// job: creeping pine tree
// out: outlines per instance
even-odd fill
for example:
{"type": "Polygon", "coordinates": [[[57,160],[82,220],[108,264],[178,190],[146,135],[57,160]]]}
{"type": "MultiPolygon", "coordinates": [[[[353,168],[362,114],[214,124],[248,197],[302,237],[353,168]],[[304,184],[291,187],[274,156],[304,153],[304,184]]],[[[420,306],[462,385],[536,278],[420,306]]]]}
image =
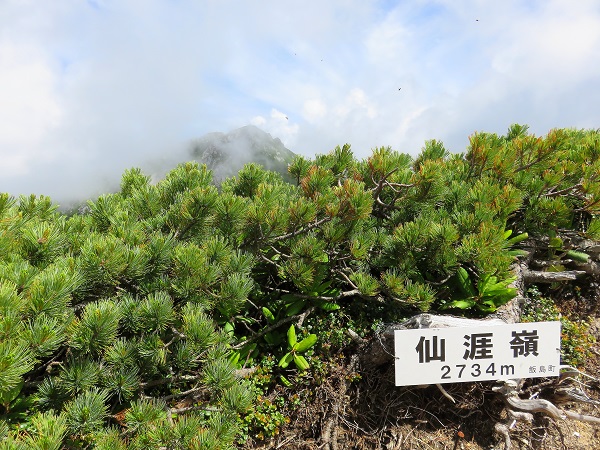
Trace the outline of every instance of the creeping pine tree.
{"type": "Polygon", "coordinates": [[[217,449],[234,447],[259,400],[253,397],[258,382],[239,378],[243,370],[263,364],[282,376],[311,370],[313,357],[330,345],[320,333],[310,332],[305,320],[309,315],[318,329],[332,329],[328,321],[361,321],[366,310],[376,320],[393,321],[427,310],[485,315],[513,298],[511,267],[525,240],[535,239],[549,255],[565,254],[570,250],[560,236],[567,229],[597,240],[600,236],[600,132],[593,130],[553,130],[542,138],[529,134],[526,126],[512,125],[505,136],[476,132],[464,154],[451,154],[440,141],[428,141],[416,158],[384,146],[373,150],[368,158],[357,160],[348,144],[313,158],[298,157],[289,165],[290,184],[280,175],[251,163],[217,188],[208,169],[195,163],[181,164],[156,184],[138,168],[123,173],[120,191],[100,196],[72,215],[61,214],[48,197],[0,195],[0,448],[122,448],[217,449]],[[268,361],[281,361],[275,369],[268,361]]]}
{"type": "Polygon", "coordinates": [[[0,375],[1,439],[10,446],[26,446],[29,441],[48,448],[94,444],[99,448],[227,448],[236,436],[237,416],[251,406],[252,396],[246,382],[239,380],[229,357],[229,336],[222,327],[242,310],[254,283],[250,275],[254,258],[240,249],[217,228],[218,215],[225,209],[211,180],[210,172],[194,164],[185,164],[172,171],[164,180],[153,186],[137,168],[124,173],[121,190],[89,202],[85,213],[67,217],[59,213],[47,197],[22,197],[17,200],[4,193],[0,198],[0,235],[3,250],[0,261],[0,375]],[[29,421],[27,434],[13,434],[13,424],[29,421]]]}
{"type": "Polygon", "coordinates": [[[439,141],[428,141],[416,158],[384,147],[375,149],[366,160],[356,161],[348,144],[313,160],[298,156],[288,168],[296,183],[295,189],[255,166],[249,166],[223,185],[222,193],[230,198],[241,196],[248,211],[241,233],[240,246],[257,257],[253,273],[257,287],[249,314],[256,319],[255,330],[271,343],[285,340],[272,333],[274,324],[288,323],[316,309],[335,310],[359,301],[388,312],[398,308],[410,313],[432,309],[487,314],[513,298],[511,265],[522,251],[517,248],[529,235],[550,238],[566,227],[588,233],[598,228],[598,131],[552,130],[545,138],[529,135],[526,126],[512,125],[504,137],[482,132],[472,135],[466,154],[450,154],[439,141]]]}

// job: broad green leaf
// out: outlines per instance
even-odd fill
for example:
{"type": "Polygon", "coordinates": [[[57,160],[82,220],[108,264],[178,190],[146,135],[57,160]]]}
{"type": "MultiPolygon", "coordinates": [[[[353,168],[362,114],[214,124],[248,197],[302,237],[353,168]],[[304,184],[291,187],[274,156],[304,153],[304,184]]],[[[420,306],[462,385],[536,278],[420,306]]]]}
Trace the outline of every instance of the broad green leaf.
{"type": "Polygon", "coordinates": [[[561,238],[555,237],[551,237],[549,240],[549,247],[555,249],[561,249],[563,246],[563,241],[561,238]]]}
{"type": "Polygon", "coordinates": [[[508,285],[513,281],[509,280],[505,280],[504,282],[496,283],[495,285],[489,286],[486,290],[483,296],[488,295],[492,296],[495,295],[500,294],[506,291],[511,291],[511,292],[515,289],[513,288],[509,288],[508,285]]]}
{"type": "Polygon", "coordinates": [[[340,305],[336,303],[322,300],[314,300],[313,303],[319,308],[323,310],[328,312],[340,309],[340,305]]]}
{"type": "Polygon", "coordinates": [[[589,255],[585,253],[577,251],[571,250],[569,250],[566,254],[566,256],[578,262],[584,263],[588,262],[589,258],[589,255]]]}
{"type": "Polygon", "coordinates": [[[279,377],[282,383],[287,387],[293,386],[292,385],[292,384],[285,376],[281,375],[279,377]]]}
{"type": "Polygon", "coordinates": [[[299,313],[303,310],[306,304],[306,300],[301,299],[287,305],[285,312],[285,315],[288,317],[293,316],[299,313]]]}
{"type": "Polygon", "coordinates": [[[11,388],[2,392],[0,390],[0,404],[6,405],[12,402],[19,394],[23,388],[24,382],[21,380],[20,382],[11,388]]]}
{"type": "Polygon", "coordinates": [[[292,360],[294,359],[294,355],[290,352],[287,352],[280,360],[278,366],[282,368],[287,368],[292,360]]]}
{"type": "Polygon", "coordinates": [[[466,299],[464,300],[458,300],[451,302],[446,305],[445,305],[444,309],[452,308],[467,309],[475,305],[475,300],[466,299]]]}
{"type": "Polygon", "coordinates": [[[479,304],[477,306],[480,311],[487,313],[491,313],[495,312],[497,308],[493,306],[489,307],[479,304]]]}
{"type": "Polygon", "coordinates": [[[244,347],[239,351],[240,355],[240,358],[244,358],[245,359],[250,357],[254,355],[252,354],[255,353],[257,347],[257,343],[251,343],[251,344],[244,347]]]}
{"type": "Polygon", "coordinates": [[[232,322],[226,322],[223,329],[224,329],[225,334],[231,337],[234,336],[234,330],[235,328],[232,322]]]}
{"type": "Polygon", "coordinates": [[[229,360],[233,365],[237,365],[240,359],[240,352],[236,351],[237,352],[234,352],[230,355],[229,360]]]}
{"type": "Polygon", "coordinates": [[[493,277],[488,274],[483,274],[480,278],[477,284],[477,287],[479,295],[483,295],[488,287],[489,286],[494,284],[497,277],[493,277]]]}
{"type": "MultiPolygon", "coordinates": [[[[316,295],[320,295],[324,294],[331,285],[333,281],[334,280],[327,280],[315,286],[313,290],[314,290],[316,295]]],[[[325,257],[328,255],[324,253],[325,257]]]]}
{"type": "Polygon", "coordinates": [[[516,244],[525,240],[529,237],[528,233],[524,232],[526,233],[522,233],[512,238],[507,240],[506,244],[507,246],[511,246],[516,244]]]}
{"type": "Polygon", "coordinates": [[[294,325],[291,325],[287,333],[288,343],[290,347],[294,347],[294,346],[297,342],[296,333],[294,325]]]}
{"type": "Polygon", "coordinates": [[[305,338],[301,341],[299,342],[295,348],[296,353],[302,353],[304,352],[316,344],[317,340],[317,335],[315,334],[311,334],[305,338]]]}
{"type": "Polygon", "coordinates": [[[305,370],[309,369],[310,366],[306,359],[301,355],[294,354],[294,363],[296,364],[297,368],[301,370],[305,370]]]}
{"type": "Polygon", "coordinates": [[[460,288],[466,296],[471,297],[475,297],[476,293],[469,278],[467,271],[463,267],[459,267],[456,274],[458,282],[460,288]]]}
{"type": "Polygon", "coordinates": [[[281,343],[282,339],[282,337],[280,333],[276,332],[268,332],[270,333],[266,333],[263,337],[265,341],[267,344],[272,345],[277,345],[281,343]]]}
{"type": "Polygon", "coordinates": [[[509,289],[505,293],[498,295],[495,296],[494,304],[497,306],[500,306],[505,304],[509,301],[513,299],[516,295],[517,292],[516,289],[509,289]]]}
{"type": "Polygon", "coordinates": [[[262,307],[262,310],[263,314],[269,323],[273,323],[275,320],[275,318],[273,314],[268,308],[264,307],[262,307]]]}

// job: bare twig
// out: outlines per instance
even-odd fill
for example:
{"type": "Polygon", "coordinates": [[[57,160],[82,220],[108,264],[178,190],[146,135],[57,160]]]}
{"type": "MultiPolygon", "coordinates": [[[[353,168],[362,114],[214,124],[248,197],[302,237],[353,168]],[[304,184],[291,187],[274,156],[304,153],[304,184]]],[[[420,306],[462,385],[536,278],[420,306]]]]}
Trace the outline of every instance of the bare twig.
{"type": "Polygon", "coordinates": [[[283,240],[289,239],[309,231],[333,219],[331,217],[327,216],[302,228],[286,234],[274,237],[268,240],[272,242],[277,242],[283,240]]]}
{"type": "Polygon", "coordinates": [[[441,384],[436,384],[436,386],[444,396],[445,397],[451,401],[452,403],[456,403],[456,401],[445,389],[441,384]]]}

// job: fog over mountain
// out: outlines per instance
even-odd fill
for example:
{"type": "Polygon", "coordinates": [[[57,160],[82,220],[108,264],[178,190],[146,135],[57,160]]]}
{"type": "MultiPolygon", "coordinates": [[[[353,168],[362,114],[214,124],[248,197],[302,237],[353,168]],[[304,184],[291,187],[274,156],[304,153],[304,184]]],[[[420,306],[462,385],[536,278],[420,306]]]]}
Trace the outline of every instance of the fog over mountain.
{"type": "Polygon", "coordinates": [[[215,132],[207,134],[192,143],[190,153],[192,158],[202,164],[206,164],[213,172],[213,179],[217,184],[229,177],[234,176],[245,164],[253,162],[261,165],[267,169],[275,171],[284,175],[287,174],[287,167],[295,155],[292,151],[286,148],[280,139],[274,137],[252,124],[227,133],[215,132]]]}
{"type": "MultiPolygon", "coordinates": [[[[206,165],[213,173],[213,180],[217,185],[227,178],[236,175],[245,164],[254,162],[287,177],[287,167],[296,154],[284,146],[281,140],[253,125],[248,125],[228,132],[211,132],[189,142],[166,150],[159,156],[144,159],[142,154],[138,154],[139,161],[130,161],[129,167],[115,166],[113,172],[105,170],[98,173],[96,178],[86,179],[84,183],[79,183],[78,188],[67,191],[61,190],[59,185],[48,182],[46,190],[34,193],[38,195],[48,195],[64,209],[68,210],[102,194],[118,191],[122,174],[126,168],[139,167],[156,182],[163,178],[167,173],[181,163],[193,161],[206,165]]],[[[64,181],[74,174],[65,173],[64,181]]],[[[22,193],[8,192],[15,196],[22,193]]],[[[62,185],[67,185],[66,181],[62,185]]]]}

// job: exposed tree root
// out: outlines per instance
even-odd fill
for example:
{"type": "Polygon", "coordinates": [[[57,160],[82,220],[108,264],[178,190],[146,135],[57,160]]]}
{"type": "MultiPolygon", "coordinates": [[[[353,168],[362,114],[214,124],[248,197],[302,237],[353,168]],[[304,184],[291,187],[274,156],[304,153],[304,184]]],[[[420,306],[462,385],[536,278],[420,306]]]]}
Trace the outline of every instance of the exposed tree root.
{"type": "Polygon", "coordinates": [[[563,419],[566,417],[563,411],[547,400],[541,399],[521,399],[519,396],[519,382],[515,380],[507,380],[509,381],[504,381],[498,386],[493,388],[494,391],[501,394],[508,407],[513,410],[524,411],[530,413],[542,413],[556,419],[563,419]]]}

